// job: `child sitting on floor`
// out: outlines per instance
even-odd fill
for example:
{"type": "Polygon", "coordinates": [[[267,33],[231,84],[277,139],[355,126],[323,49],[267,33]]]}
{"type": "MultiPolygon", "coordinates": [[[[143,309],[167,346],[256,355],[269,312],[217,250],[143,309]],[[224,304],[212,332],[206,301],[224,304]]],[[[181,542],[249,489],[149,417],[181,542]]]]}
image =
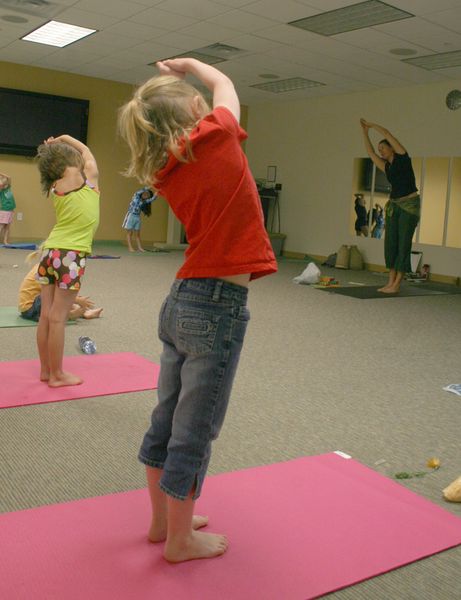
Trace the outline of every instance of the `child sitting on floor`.
{"type": "MultiPolygon", "coordinates": [[[[41,286],[36,277],[38,264],[35,264],[22,281],[19,291],[18,302],[18,309],[22,318],[39,322],[41,307],[41,286]]],[[[87,297],[81,296],[77,296],[74,303],[71,308],[68,317],[69,320],[74,320],[80,317],[87,319],[99,318],[104,308],[94,308],[94,302],[87,297]]]]}

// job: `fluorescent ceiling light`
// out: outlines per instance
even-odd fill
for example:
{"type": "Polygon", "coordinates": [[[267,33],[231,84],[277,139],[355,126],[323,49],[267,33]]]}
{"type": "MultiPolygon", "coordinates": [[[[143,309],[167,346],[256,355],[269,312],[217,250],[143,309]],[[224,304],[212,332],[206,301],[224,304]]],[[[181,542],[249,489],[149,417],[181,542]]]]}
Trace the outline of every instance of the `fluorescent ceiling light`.
{"type": "Polygon", "coordinates": [[[454,51],[423,56],[402,60],[402,62],[423,68],[429,70],[433,70],[454,67],[461,66],[461,51],[454,51]]]}
{"type": "Polygon", "coordinates": [[[96,32],[97,30],[85,28],[52,20],[23,37],[22,40],[28,41],[59,47],[64,47],[96,32]]]}
{"type": "Polygon", "coordinates": [[[411,13],[401,10],[377,0],[368,0],[363,2],[294,21],[287,24],[322,35],[329,36],[368,27],[375,25],[387,23],[415,16],[411,13]]]}
{"type": "Polygon", "coordinates": [[[320,86],[324,86],[326,84],[319,82],[299,77],[292,78],[265,83],[251,85],[251,87],[275,93],[280,93],[303,89],[320,86]]]}

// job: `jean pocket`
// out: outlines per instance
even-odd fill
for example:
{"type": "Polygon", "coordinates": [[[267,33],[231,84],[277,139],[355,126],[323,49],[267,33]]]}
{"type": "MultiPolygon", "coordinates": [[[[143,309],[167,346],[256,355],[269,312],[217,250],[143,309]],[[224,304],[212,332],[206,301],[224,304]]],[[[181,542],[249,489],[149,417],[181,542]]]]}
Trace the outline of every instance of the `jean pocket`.
{"type": "Polygon", "coordinates": [[[180,308],[177,314],[176,329],[178,344],[178,349],[192,355],[202,355],[210,353],[213,349],[217,333],[220,316],[212,312],[204,310],[188,308],[180,308]]]}

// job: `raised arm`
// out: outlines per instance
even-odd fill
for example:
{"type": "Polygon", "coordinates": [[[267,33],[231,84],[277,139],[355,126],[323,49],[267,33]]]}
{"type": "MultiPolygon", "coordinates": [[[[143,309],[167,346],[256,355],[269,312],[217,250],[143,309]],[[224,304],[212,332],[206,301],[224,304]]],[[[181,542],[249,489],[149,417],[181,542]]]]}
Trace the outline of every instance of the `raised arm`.
{"type": "Polygon", "coordinates": [[[222,106],[226,107],[235,117],[238,122],[240,118],[240,105],[237,93],[231,80],[223,73],[211,66],[191,58],[186,58],[182,59],[171,59],[156,63],[161,74],[168,75],[173,75],[183,79],[188,72],[198,78],[212,93],[213,97],[213,107],[222,106]]]}
{"type": "Polygon", "coordinates": [[[98,188],[98,182],[99,174],[96,160],[89,148],[83,143],[69,135],[64,134],[54,138],[55,137],[48,138],[45,143],[53,143],[60,142],[67,143],[81,153],[84,163],[84,171],[87,179],[98,188]]]}
{"type": "Polygon", "coordinates": [[[388,141],[395,153],[400,154],[406,154],[407,152],[400,142],[393,136],[391,132],[382,126],[375,123],[366,122],[369,128],[373,128],[388,141]]]}
{"type": "Polygon", "coordinates": [[[385,172],[385,161],[376,153],[372,144],[369,137],[369,129],[371,126],[363,117],[360,121],[361,126],[366,150],[369,156],[373,162],[381,171],[385,172]]]}
{"type": "Polygon", "coordinates": [[[6,185],[7,187],[11,185],[11,177],[6,174],[2,173],[0,173],[0,177],[4,178],[5,182],[6,180],[6,185]]]}

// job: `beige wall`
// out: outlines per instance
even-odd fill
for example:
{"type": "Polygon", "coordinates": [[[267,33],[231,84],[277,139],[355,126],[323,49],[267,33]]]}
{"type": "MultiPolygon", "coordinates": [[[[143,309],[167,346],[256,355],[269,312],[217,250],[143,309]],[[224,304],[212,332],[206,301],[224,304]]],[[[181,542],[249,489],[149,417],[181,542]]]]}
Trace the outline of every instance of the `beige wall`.
{"type": "MultiPolygon", "coordinates": [[[[277,165],[277,180],[283,185],[280,201],[281,209],[282,232],[287,234],[285,249],[294,252],[325,256],[337,250],[342,243],[356,243],[363,252],[368,263],[384,265],[382,240],[355,238],[350,229],[350,208],[354,158],[365,155],[359,123],[360,116],[382,124],[398,137],[412,156],[461,156],[461,111],[449,111],[445,105],[446,93],[459,86],[459,82],[449,81],[441,83],[333,96],[302,101],[249,106],[249,140],[247,144],[247,154],[255,177],[265,177],[267,165],[277,165]]],[[[420,244],[414,248],[422,251],[424,262],[429,263],[433,273],[461,276],[461,250],[420,244]]],[[[373,136],[374,142],[380,139],[373,136]]]]}
{"type": "MultiPolygon", "coordinates": [[[[141,186],[136,180],[124,178],[120,173],[128,161],[127,150],[123,142],[117,138],[116,131],[117,110],[131,95],[133,88],[129,85],[66,73],[8,63],[0,63],[0,86],[86,99],[90,101],[88,144],[97,159],[100,172],[101,202],[101,223],[96,236],[97,240],[116,240],[125,237],[121,225],[133,192],[141,186]]],[[[12,186],[17,204],[17,212],[23,212],[23,221],[14,221],[11,233],[12,240],[40,240],[46,237],[54,223],[54,215],[51,202],[41,194],[37,167],[31,158],[0,154],[0,171],[12,176],[12,186]]],[[[162,198],[153,203],[151,218],[143,218],[142,237],[146,242],[162,241],[166,240],[167,204],[162,198]]],[[[51,136],[65,132],[50,132],[51,136]]]]}

